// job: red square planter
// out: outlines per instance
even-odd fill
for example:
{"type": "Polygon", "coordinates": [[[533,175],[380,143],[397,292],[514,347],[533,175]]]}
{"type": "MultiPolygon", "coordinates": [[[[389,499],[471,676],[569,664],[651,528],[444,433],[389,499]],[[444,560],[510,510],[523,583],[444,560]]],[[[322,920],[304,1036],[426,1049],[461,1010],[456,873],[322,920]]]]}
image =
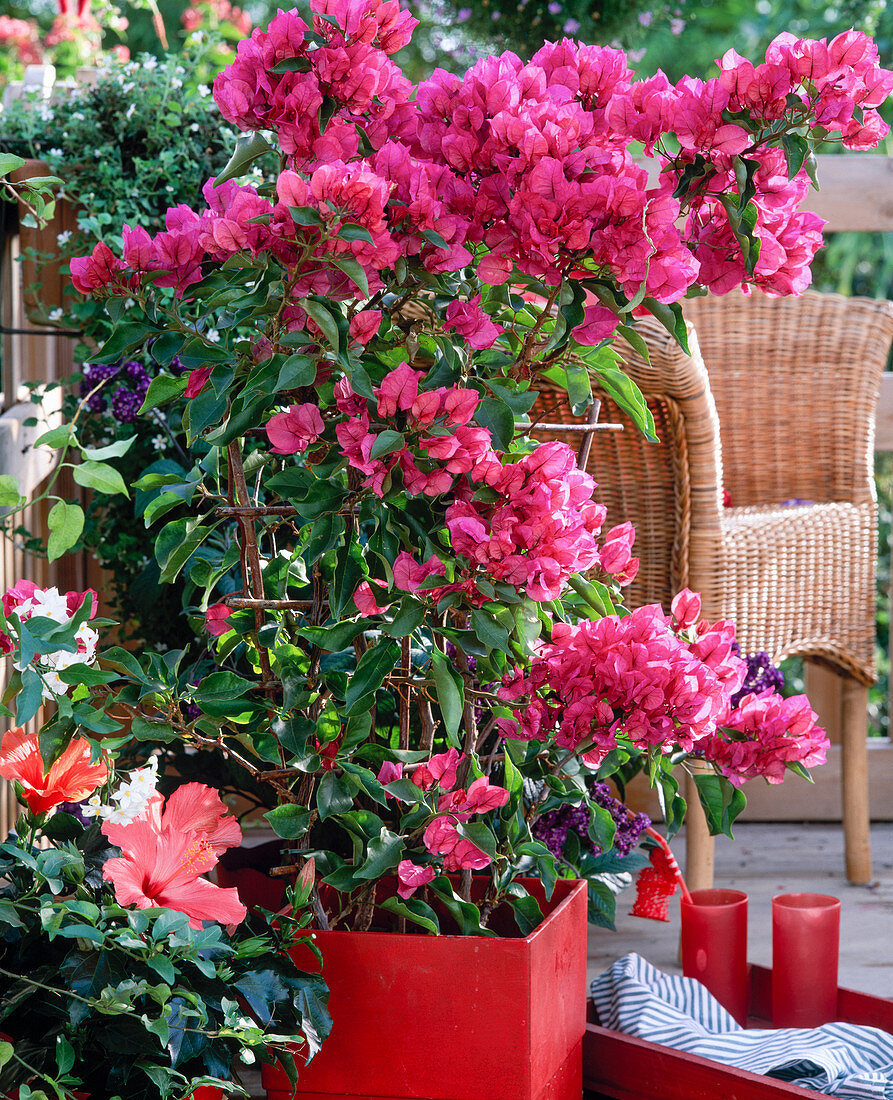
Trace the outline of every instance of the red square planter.
{"type": "MultiPolygon", "coordinates": [[[[560,880],[547,904],[539,880],[523,880],[548,915],[527,938],[491,938],[338,931],[315,933],[323,958],[323,973],[329,986],[333,1028],[319,1055],[300,1074],[298,1095],[305,1100],[321,1100],[335,1096],[366,1100],[497,1100],[579,1100],[582,1089],[582,1039],[585,1029],[587,900],[586,882],[560,880]]],[[[263,1081],[269,1100],[287,1100],[293,1096],[287,1077],[279,1067],[263,1066],[263,1081]]]]}

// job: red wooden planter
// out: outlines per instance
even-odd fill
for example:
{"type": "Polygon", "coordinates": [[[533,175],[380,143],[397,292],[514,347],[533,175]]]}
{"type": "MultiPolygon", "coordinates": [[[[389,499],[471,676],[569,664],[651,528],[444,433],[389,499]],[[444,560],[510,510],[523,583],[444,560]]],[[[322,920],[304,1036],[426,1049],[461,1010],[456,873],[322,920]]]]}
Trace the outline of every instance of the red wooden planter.
{"type": "MultiPolygon", "coordinates": [[[[590,1003],[590,1018],[583,1041],[583,1082],[588,1100],[701,1100],[717,1100],[721,1097],[737,1100],[815,1100],[816,1092],[597,1026],[597,1014],[590,1003]]],[[[878,1027],[893,1033],[893,1001],[840,988],[838,992],[837,1021],[878,1027]]],[[[749,1026],[771,1028],[771,970],[754,965],[750,967],[751,988],[749,1026]]]]}
{"type": "MultiPolygon", "coordinates": [[[[335,1096],[366,1100],[496,1100],[581,1100],[581,1042],[585,1028],[587,897],[585,882],[560,880],[548,905],[538,879],[523,882],[549,915],[527,938],[490,938],[345,931],[316,932],[316,941],[323,954],[323,974],[329,986],[333,1028],[319,1055],[300,1073],[299,1096],[306,1100],[321,1100],[335,1096]]],[[[263,1066],[263,1081],[269,1100],[288,1100],[294,1093],[281,1068],[263,1066]]]]}

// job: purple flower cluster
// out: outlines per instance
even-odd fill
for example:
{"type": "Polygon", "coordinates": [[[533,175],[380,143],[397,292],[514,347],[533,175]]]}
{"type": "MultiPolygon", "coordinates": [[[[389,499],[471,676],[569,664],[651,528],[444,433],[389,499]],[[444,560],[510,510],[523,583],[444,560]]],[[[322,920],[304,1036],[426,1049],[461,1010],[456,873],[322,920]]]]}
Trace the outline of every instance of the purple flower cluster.
{"type": "MultiPolygon", "coordinates": [[[[555,857],[560,859],[569,832],[574,831],[578,836],[582,848],[587,849],[595,855],[601,854],[601,848],[593,842],[588,834],[590,815],[587,805],[574,806],[565,804],[557,809],[543,814],[534,824],[533,832],[535,839],[546,845],[555,857]]],[[[592,800],[610,812],[617,826],[612,850],[620,856],[627,856],[637,844],[642,832],[652,823],[645,813],[631,814],[623,802],[613,796],[607,783],[593,783],[591,791],[592,800]]]]}
{"type": "Polygon", "coordinates": [[[730,708],[735,709],[743,697],[748,694],[757,694],[768,689],[774,690],[780,693],[784,685],[784,675],[778,667],[771,664],[768,652],[761,651],[754,654],[742,656],[738,642],[732,642],[732,649],[736,655],[743,658],[747,665],[747,672],[741,689],[730,698],[730,708]]]}
{"type": "Polygon", "coordinates": [[[118,422],[126,424],[134,423],[149,387],[150,377],[143,365],[134,359],[107,364],[84,364],[82,368],[83,377],[80,386],[80,397],[91,395],[87,401],[87,407],[91,412],[99,414],[107,411],[111,399],[111,414],[118,422]],[[109,384],[113,378],[120,382],[113,390],[109,384]]]}

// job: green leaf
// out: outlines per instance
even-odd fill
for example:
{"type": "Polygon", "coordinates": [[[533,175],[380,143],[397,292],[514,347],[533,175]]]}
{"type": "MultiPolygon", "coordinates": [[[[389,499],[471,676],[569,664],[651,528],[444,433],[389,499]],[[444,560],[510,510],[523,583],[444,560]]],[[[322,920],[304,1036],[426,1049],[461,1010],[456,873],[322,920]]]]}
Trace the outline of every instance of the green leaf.
{"type": "Polygon", "coordinates": [[[505,627],[493,618],[485,610],[477,609],[471,612],[471,629],[490,651],[494,650],[502,652],[507,652],[509,648],[509,634],[505,627]]]}
{"type": "MultiPolygon", "coordinates": [[[[0,899],[0,924],[5,924],[17,928],[25,926],[19,915],[15,905],[12,901],[5,899],[0,899]]],[[[0,1067],[3,1063],[2,1056],[0,1053],[0,1067]]],[[[0,1051],[2,1051],[2,1045],[0,1045],[0,1051]]]]}
{"type": "Polygon", "coordinates": [[[298,839],[306,833],[312,819],[312,814],[306,808],[292,804],[281,804],[263,815],[278,836],[291,840],[298,839]]]}
{"type": "Polygon", "coordinates": [[[306,640],[328,652],[340,652],[349,646],[366,628],[364,623],[351,620],[346,620],[327,626],[310,626],[295,628],[293,634],[306,640]]]}
{"type": "Polygon", "coordinates": [[[370,459],[376,459],[388,454],[402,449],[405,445],[405,438],[403,434],[391,429],[385,429],[378,434],[370,449],[370,459]]]}
{"type": "Polygon", "coordinates": [[[515,425],[514,415],[509,407],[500,399],[496,397],[483,397],[480,402],[474,416],[475,421],[490,432],[493,437],[497,449],[505,451],[510,449],[514,435],[515,425]]]}
{"type": "MultiPolygon", "coordinates": [[[[13,154],[4,152],[0,152],[0,176],[5,176],[16,170],[24,167],[27,162],[22,158],[13,154]]],[[[1,1060],[0,1065],[5,1064],[1,1060]]]]}
{"type": "Polygon", "coordinates": [[[425,606],[407,594],[401,601],[392,622],[381,626],[382,633],[390,637],[401,638],[410,634],[421,626],[425,621],[427,614],[425,606]]]}
{"type": "Polygon", "coordinates": [[[223,183],[242,175],[250,168],[254,161],[266,153],[275,151],[272,147],[260,133],[255,132],[239,138],[232,156],[221,174],[216,177],[215,187],[219,187],[223,183]]]}
{"type": "Polygon", "coordinates": [[[275,387],[276,392],[311,386],[316,378],[317,370],[317,363],[309,357],[301,354],[293,354],[283,363],[278,376],[275,387]]]}
{"type": "Polygon", "coordinates": [[[317,804],[320,820],[325,820],[334,814],[340,814],[348,812],[353,806],[353,794],[350,787],[332,771],[325,773],[317,791],[317,804]]]}
{"type": "Polygon", "coordinates": [[[417,924],[430,933],[439,935],[440,927],[436,912],[428,905],[419,898],[413,897],[403,900],[395,896],[387,898],[380,903],[380,908],[417,924]]]}
{"type": "Polygon", "coordinates": [[[128,452],[137,438],[137,434],[126,439],[117,441],[106,446],[97,448],[86,447],[82,447],[82,453],[85,458],[89,460],[102,461],[109,458],[120,457],[128,452]]]}
{"type": "Polygon", "coordinates": [[[397,867],[405,847],[403,837],[383,827],[378,837],[370,841],[367,847],[367,858],[360,868],[356,872],[356,878],[366,880],[378,878],[386,872],[397,867]]]}
{"type": "Polygon", "coordinates": [[[130,321],[116,327],[109,338],[103,345],[98,353],[91,355],[91,361],[98,363],[109,363],[121,358],[123,354],[141,347],[149,337],[158,332],[157,328],[139,321],[130,321]]]}
{"type": "Polygon", "coordinates": [[[652,414],[641,392],[635,382],[622,370],[604,363],[599,363],[594,366],[603,390],[633,419],[648,441],[658,442],[652,414]]]}
{"type": "Polygon", "coordinates": [[[590,373],[583,365],[576,363],[568,363],[565,368],[567,385],[568,399],[573,413],[578,415],[588,409],[592,401],[590,373]]]}
{"type": "Polygon", "coordinates": [[[81,506],[63,501],[57,501],[50,510],[47,519],[47,525],[50,533],[47,542],[47,555],[50,563],[62,556],[76,544],[83,530],[85,519],[81,506]]]}
{"type": "Polygon", "coordinates": [[[522,936],[528,936],[542,923],[543,915],[537,900],[529,894],[519,897],[509,895],[507,900],[515,915],[515,919],[522,936]]]}
{"type": "Polygon", "coordinates": [[[368,280],[365,271],[357,259],[342,257],[331,261],[333,265],[343,272],[359,289],[362,293],[364,298],[369,298],[369,291],[368,280]]]}
{"type": "Polygon", "coordinates": [[[25,500],[20,491],[18,478],[12,475],[6,474],[0,475],[0,507],[16,507],[25,500]]]}
{"type": "Polygon", "coordinates": [[[335,235],[340,239],[348,242],[363,241],[367,243],[374,243],[371,235],[365,227],[351,222],[345,222],[335,235]]]}
{"type": "Polygon", "coordinates": [[[400,656],[400,646],[395,640],[384,641],[380,640],[368,649],[359,662],[356,670],[349,680],[345,696],[345,714],[349,715],[371,708],[375,692],[380,688],[386,677],[395,668],[400,656]]]}
{"type": "Polygon", "coordinates": [[[293,72],[306,73],[310,71],[311,65],[309,58],[302,56],[296,57],[288,57],[266,71],[275,74],[281,74],[293,72]]]}
{"type": "Polygon", "coordinates": [[[36,715],[42,700],[42,683],[36,671],[32,667],[27,667],[22,674],[22,686],[16,698],[16,726],[22,726],[36,715]]]}
{"type": "Polygon", "coordinates": [[[715,774],[696,774],[694,777],[700,801],[704,808],[709,830],[711,835],[722,834],[732,837],[732,824],[746,806],[746,798],[742,791],[729,782],[726,778],[715,774]]]}
{"type": "Polygon", "coordinates": [[[441,711],[448,740],[457,748],[460,744],[459,731],[462,721],[464,705],[464,684],[461,677],[453,668],[446,656],[435,650],[432,654],[432,669],[435,681],[437,701],[441,711]]]}
{"type": "Polygon", "coordinates": [[[482,821],[470,821],[465,823],[460,822],[456,825],[456,829],[459,834],[467,839],[492,859],[496,859],[497,851],[497,842],[492,830],[482,821]]]}
{"type": "Polygon", "coordinates": [[[664,327],[674,338],[686,354],[690,354],[690,348],[688,342],[687,328],[682,308],[678,301],[669,304],[661,303],[650,297],[646,297],[642,304],[664,327]]]}
{"type": "Polygon", "coordinates": [[[307,206],[303,207],[289,207],[292,219],[296,224],[308,227],[319,227],[325,224],[324,220],[318,211],[312,207],[307,206]]]}
{"type": "Polygon", "coordinates": [[[312,320],[316,323],[329,345],[336,354],[340,354],[342,350],[342,343],[339,326],[332,309],[321,301],[313,298],[300,298],[297,304],[301,306],[312,320]]]}
{"type": "Polygon", "coordinates": [[[49,430],[38,437],[33,444],[35,447],[40,446],[46,446],[55,449],[59,449],[67,445],[72,439],[73,430],[71,425],[67,424],[49,430]]]}
{"type": "Polygon", "coordinates": [[[181,376],[176,378],[163,374],[159,374],[151,381],[143,403],[139,411],[140,415],[169,403],[183,394],[188,383],[188,378],[181,376]]]}
{"type": "Polygon", "coordinates": [[[116,468],[105,463],[91,460],[74,466],[72,472],[74,480],[79,485],[110,495],[119,494],[129,497],[129,492],[121,474],[116,468]]]}
{"type": "Polygon", "coordinates": [[[195,551],[214,530],[214,526],[199,526],[198,516],[175,520],[167,524],[162,529],[155,541],[155,555],[161,570],[160,578],[162,582],[170,582],[175,579],[195,551]]]}

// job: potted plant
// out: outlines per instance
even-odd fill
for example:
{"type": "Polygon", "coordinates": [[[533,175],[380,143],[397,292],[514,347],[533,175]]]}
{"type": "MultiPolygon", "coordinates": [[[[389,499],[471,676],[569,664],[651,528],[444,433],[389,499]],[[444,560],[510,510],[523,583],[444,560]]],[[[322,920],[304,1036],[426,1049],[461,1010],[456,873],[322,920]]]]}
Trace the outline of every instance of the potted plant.
{"type": "MultiPolygon", "coordinates": [[[[827,43],[781,36],[757,68],[730,51],[715,81],[634,81],[620,51],[566,42],[546,45],[526,67],[511,54],[483,60],[462,79],[438,71],[414,90],[391,59],[415,24],[394,0],[359,7],[317,2],[312,29],[290,11],[244,42],[213,88],[222,114],[246,132],[225,172],[205,187],[206,209],[173,208],[161,234],[126,226],[120,253],[103,244],[70,264],[75,289],[104,300],[116,329],[93,361],[111,362],[147,344],[160,367],[142,408],[179,407],[193,464],[185,473],[149,473],[134,484],[164,582],[189,575],[191,613],[212,640],[212,661],[197,678],[189,653],[106,653],[93,695],[133,714],[132,736],[220,755],[269,793],[266,820],[284,844],[279,874],[298,880],[323,950],[323,974],[398,972],[390,953],[430,945],[437,984],[467,973],[453,961],[513,950],[521,960],[498,1012],[531,1005],[547,1022],[518,1019],[513,1033],[528,1041],[514,1059],[533,1068],[516,1095],[579,1096],[585,932],[578,877],[586,877],[595,913],[605,904],[606,877],[634,866],[613,849],[618,820],[592,785],[642,767],[662,789],[669,829],[677,828],[683,808],[674,773],[692,753],[714,767],[697,782],[712,828],[728,830],[744,801],[736,785],[749,776],[820,763],[826,742],[807,703],[754,694],[729,713],[746,668],[733,651],[734,625],[702,623],[698,595],[684,590],[668,609],[623,610],[619,589],[636,571],[628,526],[605,533],[595,485],[563,443],[535,444],[530,416],[541,380],[565,388],[575,410],[586,410],[595,376],[648,433],[653,429],[643,399],[619,368],[613,335],[642,346],[634,320],[645,309],[685,341],[681,299],[689,289],[753,285],[778,294],[802,289],[820,237],[820,220],[802,210],[811,148],[831,132],[853,147],[870,147],[884,129],[875,109],[893,85],[867,38],[853,32],[827,43]],[[587,836],[568,828],[558,857],[538,835],[537,821],[569,806],[583,811],[587,836]],[[661,162],[660,182],[652,189],[628,149],[636,141],[661,162]],[[763,743],[755,716],[773,707],[772,742],[763,743]],[[536,1047],[548,1023],[557,1039],[546,1055],[536,1047]],[[237,183],[249,167],[261,167],[263,183],[237,183]],[[556,923],[568,915],[579,925],[552,940],[556,923]],[[537,940],[568,947],[560,953],[538,952],[537,940]]],[[[462,1051],[488,1051],[467,1072],[494,1067],[493,1004],[486,989],[456,982],[463,999],[442,1075],[410,1044],[416,1027],[443,1051],[443,1012],[420,1007],[379,1059],[394,1070],[390,1081],[362,1079],[361,1026],[348,1023],[329,1078],[325,1050],[302,1079],[310,1095],[331,1095],[345,1050],[359,1095],[468,1097],[462,1051]]],[[[49,723],[40,748],[50,762],[81,719],[69,712],[49,723]]],[[[75,422],[44,441],[75,453],[81,445],[75,422]]],[[[90,478],[105,480],[114,455],[87,454],[90,478]]],[[[280,1096],[292,1086],[272,1074],[267,1087],[280,1096]]],[[[64,552],[68,529],[59,523],[54,553],[64,552]]]]}

